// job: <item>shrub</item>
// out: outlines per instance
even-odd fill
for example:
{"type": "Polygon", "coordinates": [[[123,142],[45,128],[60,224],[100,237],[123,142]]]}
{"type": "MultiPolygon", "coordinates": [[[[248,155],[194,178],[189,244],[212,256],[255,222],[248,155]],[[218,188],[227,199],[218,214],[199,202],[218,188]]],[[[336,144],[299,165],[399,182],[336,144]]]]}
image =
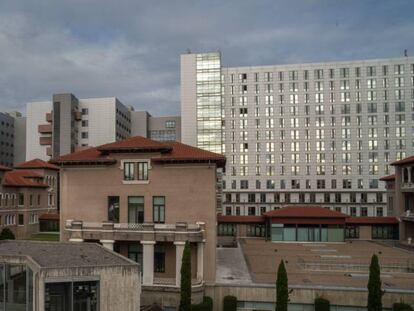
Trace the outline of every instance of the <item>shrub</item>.
{"type": "Polygon", "coordinates": [[[190,311],[191,309],[191,255],[191,251],[189,242],[187,241],[185,245],[182,258],[181,273],[181,287],[180,300],[179,311],[190,311]]]}
{"type": "Polygon", "coordinates": [[[213,307],[213,301],[211,297],[205,296],[204,295],[202,303],[198,304],[191,305],[191,311],[212,311],[213,307]]]}
{"type": "Polygon", "coordinates": [[[236,311],[237,309],[237,298],[234,296],[227,295],[229,296],[225,296],[223,300],[223,311],[236,311]]]}
{"type": "Polygon", "coordinates": [[[276,290],[276,311],[287,311],[288,302],[289,302],[288,280],[287,274],[283,260],[282,259],[279,265],[277,273],[276,290]]]}
{"type": "Polygon", "coordinates": [[[5,228],[1,231],[0,236],[0,240],[15,240],[15,236],[12,231],[8,228],[5,228]]]}
{"type": "Polygon", "coordinates": [[[413,311],[413,308],[408,304],[404,303],[400,302],[402,303],[394,303],[393,306],[393,311],[413,311]]]}
{"type": "Polygon", "coordinates": [[[371,259],[369,270],[369,279],[367,287],[368,287],[368,303],[367,305],[368,311],[382,311],[382,297],[383,293],[381,289],[380,268],[378,259],[377,255],[374,254],[371,259]]]}
{"type": "Polygon", "coordinates": [[[329,311],[330,309],[330,301],[326,299],[319,297],[314,300],[315,311],[329,311]]]}

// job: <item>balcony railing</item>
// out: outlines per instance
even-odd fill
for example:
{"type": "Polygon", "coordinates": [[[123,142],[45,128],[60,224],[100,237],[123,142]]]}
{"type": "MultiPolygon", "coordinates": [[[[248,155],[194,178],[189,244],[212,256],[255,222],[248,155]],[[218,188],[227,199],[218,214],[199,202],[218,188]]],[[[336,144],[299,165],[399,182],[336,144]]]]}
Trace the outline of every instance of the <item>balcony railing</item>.
{"type": "Polygon", "coordinates": [[[414,182],[403,182],[401,186],[402,189],[405,190],[414,190],[414,182]]]}
{"type": "Polygon", "coordinates": [[[67,220],[65,226],[66,231],[70,233],[70,238],[91,239],[120,240],[142,240],[167,241],[188,240],[194,242],[198,242],[204,240],[205,227],[205,223],[188,224],[183,222],[179,222],[175,224],[136,223],[123,223],[101,222],[88,222],[73,220],[67,220]]]}

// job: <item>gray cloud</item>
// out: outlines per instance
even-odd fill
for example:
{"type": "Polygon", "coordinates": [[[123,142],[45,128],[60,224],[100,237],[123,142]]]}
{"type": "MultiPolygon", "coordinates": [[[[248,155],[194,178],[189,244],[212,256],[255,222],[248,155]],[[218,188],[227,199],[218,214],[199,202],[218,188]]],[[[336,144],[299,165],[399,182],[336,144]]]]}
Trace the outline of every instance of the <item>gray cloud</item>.
{"type": "Polygon", "coordinates": [[[48,100],[54,92],[72,92],[81,97],[117,96],[123,103],[148,110],[155,115],[179,114],[179,55],[189,48],[194,51],[222,51],[224,65],[252,65],[400,56],[405,48],[414,53],[414,22],[411,16],[414,6],[414,1],[335,0],[281,1],[269,0],[195,1],[191,0],[153,1],[122,0],[118,1],[90,0],[55,1],[51,0],[3,0],[0,5],[0,110],[23,110],[27,101],[48,100]]]}

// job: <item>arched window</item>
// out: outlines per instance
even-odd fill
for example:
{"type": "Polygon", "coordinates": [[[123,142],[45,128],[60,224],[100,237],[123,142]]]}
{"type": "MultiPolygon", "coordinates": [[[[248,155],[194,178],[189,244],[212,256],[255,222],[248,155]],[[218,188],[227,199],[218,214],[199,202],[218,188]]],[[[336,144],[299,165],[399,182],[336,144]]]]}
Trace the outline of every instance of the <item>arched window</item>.
{"type": "Polygon", "coordinates": [[[411,167],[410,170],[410,176],[411,174],[410,178],[411,176],[410,181],[412,183],[414,183],[414,167],[411,167]]]}

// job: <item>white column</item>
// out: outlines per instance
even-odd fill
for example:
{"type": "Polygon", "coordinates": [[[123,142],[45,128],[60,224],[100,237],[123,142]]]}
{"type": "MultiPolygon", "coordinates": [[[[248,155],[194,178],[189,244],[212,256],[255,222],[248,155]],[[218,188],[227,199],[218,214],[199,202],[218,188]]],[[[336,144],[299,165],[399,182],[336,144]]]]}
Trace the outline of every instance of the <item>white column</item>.
{"type": "Polygon", "coordinates": [[[70,237],[69,242],[83,242],[84,240],[80,238],[71,238],[70,237]]]}
{"type": "Polygon", "coordinates": [[[140,241],[143,246],[143,265],[142,269],[143,273],[143,285],[153,285],[154,273],[154,249],[155,241],[140,241]]]}
{"type": "Polygon", "coordinates": [[[178,242],[174,242],[174,244],[176,248],[176,286],[179,287],[180,287],[181,283],[181,270],[183,253],[185,245],[185,242],[179,241],[178,242]]]}
{"type": "Polygon", "coordinates": [[[203,281],[204,260],[204,242],[200,242],[198,243],[197,244],[197,280],[201,282],[203,281]]]}
{"type": "Polygon", "coordinates": [[[114,242],[116,241],[112,240],[100,240],[100,244],[101,243],[103,247],[107,248],[109,250],[113,251],[114,249],[114,242]]]}

